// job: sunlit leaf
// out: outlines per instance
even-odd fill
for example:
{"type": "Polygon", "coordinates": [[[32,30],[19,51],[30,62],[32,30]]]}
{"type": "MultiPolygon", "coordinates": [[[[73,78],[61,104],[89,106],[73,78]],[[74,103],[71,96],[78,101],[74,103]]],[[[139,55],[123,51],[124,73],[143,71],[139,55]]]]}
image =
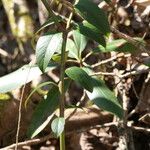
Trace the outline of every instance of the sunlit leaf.
{"type": "Polygon", "coordinates": [[[10,95],[4,93],[0,93],[0,101],[6,101],[10,99],[11,98],[10,95]]]}
{"type": "Polygon", "coordinates": [[[80,61],[81,59],[81,54],[83,50],[84,50],[87,43],[87,40],[84,35],[80,34],[78,31],[74,31],[73,33],[74,41],[68,38],[67,40],[66,51],[70,52],[69,53],[68,55],[70,58],[74,58],[80,61]]]}
{"type": "MultiPolygon", "coordinates": [[[[0,93],[5,93],[13,90],[20,87],[26,83],[30,82],[31,80],[35,79],[42,74],[42,73],[37,65],[26,65],[17,70],[9,74],[2,77],[0,77],[0,93]]],[[[46,68],[45,72],[55,67],[54,63],[53,65],[52,63],[51,66],[47,67],[47,70],[46,68]]]]}
{"type": "MultiPolygon", "coordinates": [[[[90,100],[96,105],[100,108],[101,108],[114,114],[120,118],[124,117],[123,116],[123,110],[117,99],[112,91],[108,89],[108,88],[102,80],[97,78],[98,77],[91,77],[91,81],[93,85],[93,92],[86,91],[87,94],[90,100]]],[[[86,68],[84,68],[85,71],[89,73],[92,73],[92,71],[86,68]]]]}
{"type": "Polygon", "coordinates": [[[64,130],[65,123],[65,119],[61,117],[60,117],[58,118],[57,118],[52,121],[51,128],[53,132],[56,137],[59,137],[64,130]]]}
{"type": "Polygon", "coordinates": [[[85,48],[87,44],[87,38],[83,35],[77,30],[74,30],[73,33],[73,37],[74,41],[77,51],[75,51],[75,53],[79,60],[81,59],[81,54],[82,52],[85,48]]]}
{"type": "Polygon", "coordinates": [[[90,100],[92,100],[98,107],[110,112],[116,115],[120,118],[122,118],[123,114],[123,110],[120,105],[117,99],[112,92],[108,89],[104,83],[104,82],[99,79],[93,78],[92,80],[94,88],[93,86],[93,92],[91,93],[87,91],[87,94],[90,100]]]}
{"type": "Polygon", "coordinates": [[[78,50],[75,45],[74,41],[68,38],[67,41],[66,50],[70,53],[67,55],[71,58],[74,58],[78,60],[79,60],[78,55],[78,50]]]}
{"type": "Polygon", "coordinates": [[[69,77],[77,82],[84,88],[87,90],[86,92],[90,100],[100,108],[101,108],[114,114],[120,118],[122,118],[123,112],[123,110],[117,99],[112,91],[109,90],[105,84],[101,79],[97,79],[96,77],[92,77],[88,75],[90,73],[91,75],[92,71],[86,68],[72,67],[65,70],[66,73],[69,77]]]}
{"type": "Polygon", "coordinates": [[[44,71],[48,65],[49,62],[51,58],[55,52],[61,49],[63,39],[62,37],[62,33],[48,33],[48,34],[41,36],[38,41],[36,47],[36,55],[37,63],[39,67],[42,70],[40,71],[44,71]]]}

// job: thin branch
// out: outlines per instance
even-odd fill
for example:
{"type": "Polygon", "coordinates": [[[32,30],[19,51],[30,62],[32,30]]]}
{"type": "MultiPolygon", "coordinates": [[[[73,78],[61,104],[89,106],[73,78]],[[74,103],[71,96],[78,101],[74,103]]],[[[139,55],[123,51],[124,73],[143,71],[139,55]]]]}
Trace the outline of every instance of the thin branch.
{"type": "Polygon", "coordinates": [[[0,48],[0,55],[1,55],[5,57],[12,58],[10,54],[4,50],[0,48]]]}
{"type": "Polygon", "coordinates": [[[96,76],[100,75],[113,76],[117,76],[115,73],[111,72],[97,72],[90,75],[91,76],[96,76]]]}
{"type": "Polygon", "coordinates": [[[112,33],[116,34],[121,38],[125,39],[126,40],[130,43],[136,46],[138,46],[139,42],[140,41],[138,41],[124,33],[120,32],[120,31],[113,27],[110,28],[112,33]]]}
{"type": "Polygon", "coordinates": [[[41,138],[33,139],[22,142],[19,142],[17,145],[16,143],[6,147],[2,148],[1,149],[1,150],[5,150],[14,149],[16,146],[16,144],[18,148],[26,145],[33,145],[41,143],[51,138],[52,137],[51,134],[46,136],[45,136],[41,138]]]}
{"type": "Polygon", "coordinates": [[[64,0],[58,0],[59,2],[60,3],[66,7],[66,9],[70,10],[71,11],[75,10],[74,9],[73,5],[71,5],[73,4],[68,1],[64,0]]]}
{"type": "Polygon", "coordinates": [[[150,71],[150,68],[146,68],[148,69],[137,70],[129,72],[120,76],[120,78],[126,78],[134,75],[138,75],[144,73],[146,73],[150,71]]]}
{"type": "Polygon", "coordinates": [[[83,62],[94,53],[92,51],[88,53],[82,60],[83,62]]]}
{"type": "Polygon", "coordinates": [[[147,84],[150,79],[150,72],[149,72],[146,79],[145,80],[142,86],[141,91],[138,98],[138,103],[134,109],[129,113],[131,114],[128,114],[128,117],[132,116],[133,114],[137,112],[140,105],[143,100],[144,92],[145,92],[145,88],[147,84]]]}
{"type": "Polygon", "coordinates": [[[67,62],[79,64],[79,62],[77,60],[69,59],[65,61],[67,62]]]}
{"type": "Polygon", "coordinates": [[[134,126],[129,127],[133,129],[136,131],[145,132],[143,133],[150,134],[150,128],[146,128],[134,126]]]}
{"type": "Polygon", "coordinates": [[[112,57],[105,60],[103,60],[97,63],[92,65],[91,67],[94,68],[101,65],[108,63],[115,60],[119,58],[125,57],[125,58],[130,56],[132,54],[128,54],[120,53],[112,57]]]}
{"type": "Polygon", "coordinates": [[[144,73],[146,73],[150,71],[150,68],[146,68],[141,70],[136,70],[129,72],[126,73],[121,75],[117,74],[113,72],[96,72],[89,75],[92,76],[96,76],[100,75],[111,76],[117,76],[121,79],[127,78],[132,76],[137,75],[144,73]]]}
{"type": "MultiPolygon", "coordinates": [[[[50,134],[48,135],[47,135],[43,137],[35,139],[29,140],[23,142],[19,142],[18,145],[18,147],[26,146],[26,145],[30,146],[31,145],[35,145],[46,141],[47,140],[51,139],[52,137],[52,135],[50,134]]],[[[91,129],[99,128],[103,128],[107,127],[116,126],[116,127],[118,126],[118,122],[108,122],[110,123],[105,123],[101,125],[91,126],[92,127],[78,128],[77,131],[79,133],[81,133],[91,129]]],[[[130,128],[136,131],[143,132],[147,134],[150,134],[150,128],[145,128],[134,126],[128,126],[128,128],[130,128]]],[[[12,145],[2,148],[1,149],[1,150],[5,150],[14,149],[16,144],[12,144],[12,145]]],[[[69,135],[71,134],[74,133],[74,130],[70,131],[66,134],[69,135]]]]}
{"type": "Polygon", "coordinates": [[[29,69],[29,70],[27,74],[25,82],[22,89],[21,94],[19,106],[18,122],[17,129],[16,137],[16,141],[15,150],[19,149],[18,148],[19,135],[20,131],[21,119],[22,115],[21,111],[22,113],[22,106],[24,94],[26,86],[27,81],[30,73],[31,67],[31,63],[29,69]]]}

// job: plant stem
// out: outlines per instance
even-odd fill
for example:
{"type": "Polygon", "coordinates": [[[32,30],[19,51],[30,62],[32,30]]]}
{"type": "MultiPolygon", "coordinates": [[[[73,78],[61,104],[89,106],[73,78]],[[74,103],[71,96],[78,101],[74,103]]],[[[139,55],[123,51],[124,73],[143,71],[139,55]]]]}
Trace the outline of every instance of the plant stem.
{"type": "Polygon", "coordinates": [[[65,150],[65,131],[63,131],[60,136],[60,150],[65,150]]]}
{"type": "MultiPolygon", "coordinates": [[[[65,93],[64,82],[65,66],[65,53],[66,47],[67,37],[68,33],[66,32],[64,32],[63,35],[63,41],[61,53],[61,68],[60,83],[60,91],[61,95],[60,100],[60,117],[64,117],[65,101],[65,93]]],[[[64,130],[60,136],[60,150],[65,150],[65,133],[64,130]]]]}
{"type": "MultiPolygon", "coordinates": [[[[67,30],[63,32],[63,41],[61,53],[61,69],[60,84],[60,91],[61,95],[60,102],[60,117],[64,117],[65,103],[65,88],[64,83],[65,67],[65,59],[66,61],[65,56],[66,46],[67,42],[68,30],[70,27],[71,20],[73,16],[73,13],[71,13],[67,22],[66,29],[67,30]]],[[[64,130],[60,136],[60,150],[65,150],[65,132],[64,130]]]]}
{"type": "MultiPolygon", "coordinates": [[[[63,33],[63,41],[61,53],[61,69],[60,82],[61,84],[60,85],[61,99],[62,99],[61,102],[61,106],[64,106],[65,90],[64,89],[64,81],[65,67],[65,55],[66,45],[67,37],[67,33],[63,33]]],[[[60,107],[60,117],[64,117],[64,108],[62,107],[60,107]]]]}
{"type": "MultiPolygon", "coordinates": [[[[62,27],[63,33],[63,40],[61,52],[61,68],[60,73],[61,71],[60,76],[60,86],[59,84],[60,88],[60,114],[59,116],[64,118],[65,102],[65,88],[64,84],[65,68],[65,55],[66,47],[68,32],[68,30],[70,27],[71,20],[73,16],[73,13],[71,13],[67,22],[66,26],[66,30],[64,31],[62,27]]],[[[48,0],[41,0],[45,7],[49,13],[50,17],[52,17],[56,23],[58,23],[57,20],[56,16],[53,12],[47,1],[48,0]]],[[[64,130],[60,136],[60,150],[65,150],[65,133],[64,130]]]]}

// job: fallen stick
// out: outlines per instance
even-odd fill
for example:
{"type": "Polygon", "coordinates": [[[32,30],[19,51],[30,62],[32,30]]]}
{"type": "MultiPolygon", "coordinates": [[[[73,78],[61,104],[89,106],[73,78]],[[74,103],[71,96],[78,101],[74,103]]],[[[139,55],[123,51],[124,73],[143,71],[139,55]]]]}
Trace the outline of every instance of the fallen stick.
{"type": "MultiPolygon", "coordinates": [[[[69,117],[75,109],[76,108],[67,109],[65,112],[65,116],[70,118],[66,121],[66,126],[65,131],[66,129],[66,134],[72,134],[70,133],[81,131],[85,129],[89,129],[94,126],[99,125],[103,125],[103,124],[111,122],[113,118],[113,115],[107,112],[105,112],[101,110],[100,109],[95,107],[90,107],[92,108],[87,108],[83,110],[84,109],[77,108],[76,110],[71,117],[69,117]]],[[[18,143],[18,147],[21,147],[27,145],[33,145],[41,143],[53,137],[51,134],[45,136],[43,136],[45,137],[33,139],[18,143]]],[[[1,150],[8,150],[13,149],[16,145],[17,144],[13,144],[11,145],[0,149],[1,150]]],[[[51,132],[48,127],[48,129],[45,129],[50,133],[52,133],[51,132]]]]}

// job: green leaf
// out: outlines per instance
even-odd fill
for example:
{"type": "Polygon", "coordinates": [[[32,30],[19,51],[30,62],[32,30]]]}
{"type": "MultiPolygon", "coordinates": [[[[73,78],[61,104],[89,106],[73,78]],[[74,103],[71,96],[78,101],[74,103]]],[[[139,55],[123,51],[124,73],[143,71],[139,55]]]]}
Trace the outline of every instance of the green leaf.
{"type": "Polygon", "coordinates": [[[137,49],[135,46],[130,43],[129,43],[124,40],[120,39],[121,40],[116,40],[109,43],[107,43],[106,47],[104,47],[101,45],[100,45],[92,51],[97,52],[104,52],[102,53],[115,51],[120,52],[127,52],[134,53],[137,49]]]}
{"type": "Polygon", "coordinates": [[[96,41],[97,42],[105,47],[106,45],[105,39],[103,35],[98,28],[97,28],[91,24],[86,21],[82,21],[84,22],[78,24],[77,29],[78,31],[79,29],[79,32],[92,40],[96,41]]]}
{"type": "Polygon", "coordinates": [[[68,38],[67,40],[66,51],[70,52],[69,53],[68,55],[70,58],[74,58],[78,60],[79,60],[78,55],[78,49],[77,49],[75,44],[74,41],[68,38]]]}
{"type": "Polygon", "coordinates": [[[78,1],[75,6],[75,10],[86,20],[91,24],[100,30],[104,35],[108,35],[108,33],[110,33],[109,23],[108,22],[107,17],[103,10],[101,9],[94,3],[90,0],[78,0],[78,1]]]}
{"type": "MultiPolygon", "coordinates": [[[[107,43],[106,46],[107,47],[105,47],[101,45],[100,45],[92,51],[96,52],[105,52],[103,53],[108,52],[114,51],[121,52],[128,52],[133,53],[137,52],[138,48],[136,45],[134,45],[123,39],[116,39],[118,40],[114,40],[112,41],[107,43]]],[[[143,40],[140,38],[135,38],[133,39],[137,41],[137,43],[145,45],[143,44],[145,44],[143,40]]]]}
{"type": "Polygon", "coordinates": [[[55,86],[57,86],[54,82],[48,81],[49,82],[45,82],[40,84],[34,89],[32,91],[29,95],[25,101],[25,108],[26,108],[29,101],[29,100],[34,93],[39,89],[44,86],[51,84],[55,86]]]}
{"type": "Polygon", "coordinates": [[[0,101],[6,101],[10,99],[11,98],[10,95],[4,93],[0,93],[0,101]]]}
{"type": "Polygon", "coordinates": [[[91,80],[93,84],[93,92],[91,93],[87,91],[86,92],[90,100],[92,100],[98,107],[110,112],[114,114],[120,118],[124,117],[123,116],[123,110],[117,99],[112,91],[110,91],[102,80],[94,78],[91,79],[91,80]]]}
{"type": "MultiPolygon", "coordinates": [[[[57,53],[52,56],[52,60],[57,63],[61,63],[61,54],[59,53],[57,53]]],[[[65,62],[67,60],[68,56],[68,51],[65,51],[65,62]]]]}
{"type": "Polygon", "coordinates": [[[48,93],[47,98],[41,101],[40,103],[37,107],[34,113],[33,114],[32,120],[28,130],[27,135],[32,138],[36,136],[39,133],[45,128],[52,118],[56,109],[58,108],[59,104],[59,98],[60,94],[59,89],[57,86],[53,86],[48,93]]]}
{"type": "Polygon", "coordinates": [[[87,90],[91,92],[93,91],[93,85],[91,81],[91,77],[82,69],[78,67],[71,67],[67,69],[66,68],[65,72],[68,76],[69,77],[73,80],[77,82],[87,90]]]}
{"type": "Polygon", "coordinates": [[[85,48],[87,44],[87,38],[78,31],[76,30],[74,30],[73,33],[73,37],[75,44],[75,45],[77,49],[77,50],[76,54],[79,60],[81,59],[81,53],[85,48]]]}
{"type": "Polygon", "coordinates": [[[51,128],[53,132],[56,136],[57,137],[59,137],[64,130],[65,123],[65,119],[61,117],[57,118],[52,121],[51,128]]]}
{"type": "Polygon", "coordinates": [[[42,70],[40,71],[45,71],[45,70],[48,65],[51,58],[55,52],[60,50],[62,45],[63,38],[62,37],[62,33],[51,33],[44,35],[40,37],[37,43],[36,48],[36,55],[37,63],[39,67],[42,70]]]}
{"type": "Polygon", "coordinates": [[[73,38],[75,42],[75,44],[77,48],[79,51],[80,52],[82,52],[85,48],[87,44],[87,38],[76,30],[74,30],[73,33],[73,38]]]}
{"type": "Polygon", "coordinates": [[[85,48],[87,43],[87,38],[83,35],[78,32],[80,31],[74,30],[73,33],[73,37],[74,41],[68,38],[67,41],[66,50],[70,52],[69,53],[68,56],[72,58],[74,58],[80,61],[81,59],[81,54],[82,52],[85,48]]]}
{"type": "MultiPolygon", "coordinates": [[[[42,74],[42,73],[39,68],[38,66],[34,65],[26,65],[17,70],[9,74],[2,77],[0,77],[0,93],[5,93],[13,90],[17,88],[19,88],[23,85],[29,82],[34,79],[35,79],[42,74]]],[[[52,63],[51,66],[46,68],[45,72],[53,68],[54,67],[55,67],[52,63]]]]}
{"type": "MultiPolygon", "coordinates": [[[[54,114],[56,109],[58,108],[59,104],[59,100],[60,96],[59,87],[54,84],[53,85],[52,87],[49,91],[47,95],[47,98],[40,102],[40,103],[35,110],[32,117],[31,126],[30,124],[29,128],[27,132],[27,135],[32,138],[34,137],[44,129],[48,124],[51,120],[54,114]]],[[[70,79],[65,79],[65,85],[64,83],[65,93],[68,88],[70,84],[70,79]]]]}
{"type": "Polygon", "coordinates": [[[91,73],[92,71],[86,68],[81,69],[81,68],[76,67],[72,67],[65,70],[66,73],[69,77],[77,82],[87,90],[86,92],[90,100],[92,100],[94,104],[95,104],[99,107],[114,114],[120,118],[122,118],[123,114],[123,110],[117,99],[112,91],[109,90],[102,80],[92,77],[91,77],[86,73],[91,73]]]}

